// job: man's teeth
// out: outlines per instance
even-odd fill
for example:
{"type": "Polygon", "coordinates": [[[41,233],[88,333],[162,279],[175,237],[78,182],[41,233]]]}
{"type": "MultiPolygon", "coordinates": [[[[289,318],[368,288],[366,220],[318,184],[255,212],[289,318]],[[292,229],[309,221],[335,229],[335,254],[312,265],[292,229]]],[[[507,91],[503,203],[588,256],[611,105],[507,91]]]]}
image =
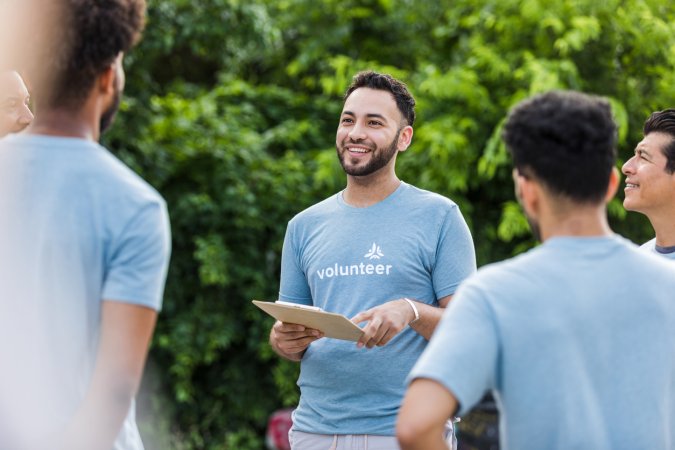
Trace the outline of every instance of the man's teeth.
{"type": "Polygon", "coordinates": [[[626,187],[633,188],[637,188],[638,186],[638,185],[630,183],[626,183],[626,187]]]}
{"type": "Polygon", "coordinates": [[[349,151],[359,153],[366,153],[367,151],[366,149],[360,148],[349,148],[349,151]]]}

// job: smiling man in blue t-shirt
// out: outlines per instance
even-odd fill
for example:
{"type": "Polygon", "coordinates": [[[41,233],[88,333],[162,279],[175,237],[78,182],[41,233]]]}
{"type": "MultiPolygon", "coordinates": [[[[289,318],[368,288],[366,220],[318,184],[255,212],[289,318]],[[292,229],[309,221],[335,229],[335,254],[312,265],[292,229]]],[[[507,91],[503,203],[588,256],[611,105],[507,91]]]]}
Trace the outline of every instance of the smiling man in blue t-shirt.
{"type": "Polygon", "coordinates": [[[413,134],[414,100],[403,84],[387,75],[364,71],[356,75],[346,93],[336,137],[337,155],[347,176],[347,188],[299,214],[289,222],[283,249],[279,299],[313,306],[345,315],[363,326],[363,336],[358,343],[322,338],[320,332],[295,324],[277,322],[271,331],[270,342],[277,353],[288,359],[301,362],[301,373],[298,382],[301,392],[299,405],[294,414],[291,441],[293,450],[345,449],[352,445],[373,450],[398,448],[394,434],[395,420],[405,387],[405,378],[425,346],[458,284],[475,270],[475,256],[470,233],[456,204],[443,196],[419,189],[398,179],[395,172],[396,155],[409,147],[413,134]]]}
{"type": "Polygon", "coordinates": [[[643,127],[644,138],[636,147],[634,156],[625,163],[622,169],[626,179],[624,206],[627,210],[640,212],[648,217],[657,236],[643,245],[644,248],[669,258],[675,260],[675,108],[655,112],[647,119],[643,127]]]}

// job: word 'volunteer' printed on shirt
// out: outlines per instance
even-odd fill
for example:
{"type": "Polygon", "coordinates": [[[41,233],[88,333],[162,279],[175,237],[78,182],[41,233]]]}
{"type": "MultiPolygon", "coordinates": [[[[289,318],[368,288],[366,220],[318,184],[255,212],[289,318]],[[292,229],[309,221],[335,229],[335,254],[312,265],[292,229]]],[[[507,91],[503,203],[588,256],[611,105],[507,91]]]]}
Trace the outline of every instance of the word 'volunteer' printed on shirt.
{"type": "MultiPolygon", "coordinates": [[[[389,275],[393,266],[389,264],[377,264],[360,262],[359,264],[344,265],[336,264],[317,270],[317,274],[320,279],[342,276],[380,275],[389,275]]],[[[363,257],[369,260],[378,260],[384,256],[380,247],[374,242],[371,247],[363,257]]]]}

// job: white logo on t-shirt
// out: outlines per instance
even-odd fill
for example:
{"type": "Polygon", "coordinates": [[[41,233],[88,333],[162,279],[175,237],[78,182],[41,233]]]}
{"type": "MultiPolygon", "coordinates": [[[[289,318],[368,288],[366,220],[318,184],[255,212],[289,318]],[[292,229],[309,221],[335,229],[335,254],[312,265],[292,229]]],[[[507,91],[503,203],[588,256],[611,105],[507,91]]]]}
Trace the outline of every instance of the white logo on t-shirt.
{"type": "MultiPolygon", "coordinates": [[[[393,267],[391,264],[376,264],[360,262],[361,263],[343,265],[336,263],[332,265],[316,271],[316,273],[320,279],[344,276],[382,275],[389,275],[393,267]]],[[[364,258],[373,259],[379,259],[385,256],[377,243],[373,243],[371,248],[364,256],[364,258]]]]}
{"type": "Polygon", "coordinates": [[[384,256],[384,255],[381,250],[380,246],[379,246],[375,243],[373,243],[371,248],[364,256],[364,258],[375,259],[379,259],[384,256]]]}

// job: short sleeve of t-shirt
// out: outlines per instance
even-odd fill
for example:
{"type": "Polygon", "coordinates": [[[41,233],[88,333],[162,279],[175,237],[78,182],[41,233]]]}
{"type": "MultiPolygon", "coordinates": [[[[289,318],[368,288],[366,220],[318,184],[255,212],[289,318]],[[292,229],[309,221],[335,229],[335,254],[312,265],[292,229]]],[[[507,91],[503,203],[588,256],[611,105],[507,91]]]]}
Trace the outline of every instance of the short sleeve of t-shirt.
{"type": "Polygon", "coordinates": [[[493,388],[496,383],[499,345],[496,332],[487,302],[485,302],[476,286],[469,283],[461,286],[444,315],[427,347],[409,375],[408,381],[418,378],[431,379],[441,384],[453,394],[460,404],[459,414],[464,414],[480,401],[486,391],[493,388]]]}
{"type": "Polygon", "coordinates": [[[112,241],[108,250],[109,257],[102,293],[103,300],[118,301],[140,305],[159,310],[161,306],[170,252],[170,234],[168,214],[163,200],[157,199],[143,206],[112,241]]]}
{"type": "Polygon", "coordinates": [[[286,231],[282,252],[281,271],[280,287],[279,298],[282,300],[311,305],[312,303],[311,291],[305,274],[301,266],[295,240],[295,222],[293,219],[289,224],[286,231]]]}
{"type": "Polygon", "coordinates": [[[435,294],[439,299],[452,294],[456,291],[460,283],[476,271],[476,263],[474,246],[470,232],[458,207],[453,205],[448,211],[440,231],[435,265],[433,269],[432,277],[435,294]]]}

